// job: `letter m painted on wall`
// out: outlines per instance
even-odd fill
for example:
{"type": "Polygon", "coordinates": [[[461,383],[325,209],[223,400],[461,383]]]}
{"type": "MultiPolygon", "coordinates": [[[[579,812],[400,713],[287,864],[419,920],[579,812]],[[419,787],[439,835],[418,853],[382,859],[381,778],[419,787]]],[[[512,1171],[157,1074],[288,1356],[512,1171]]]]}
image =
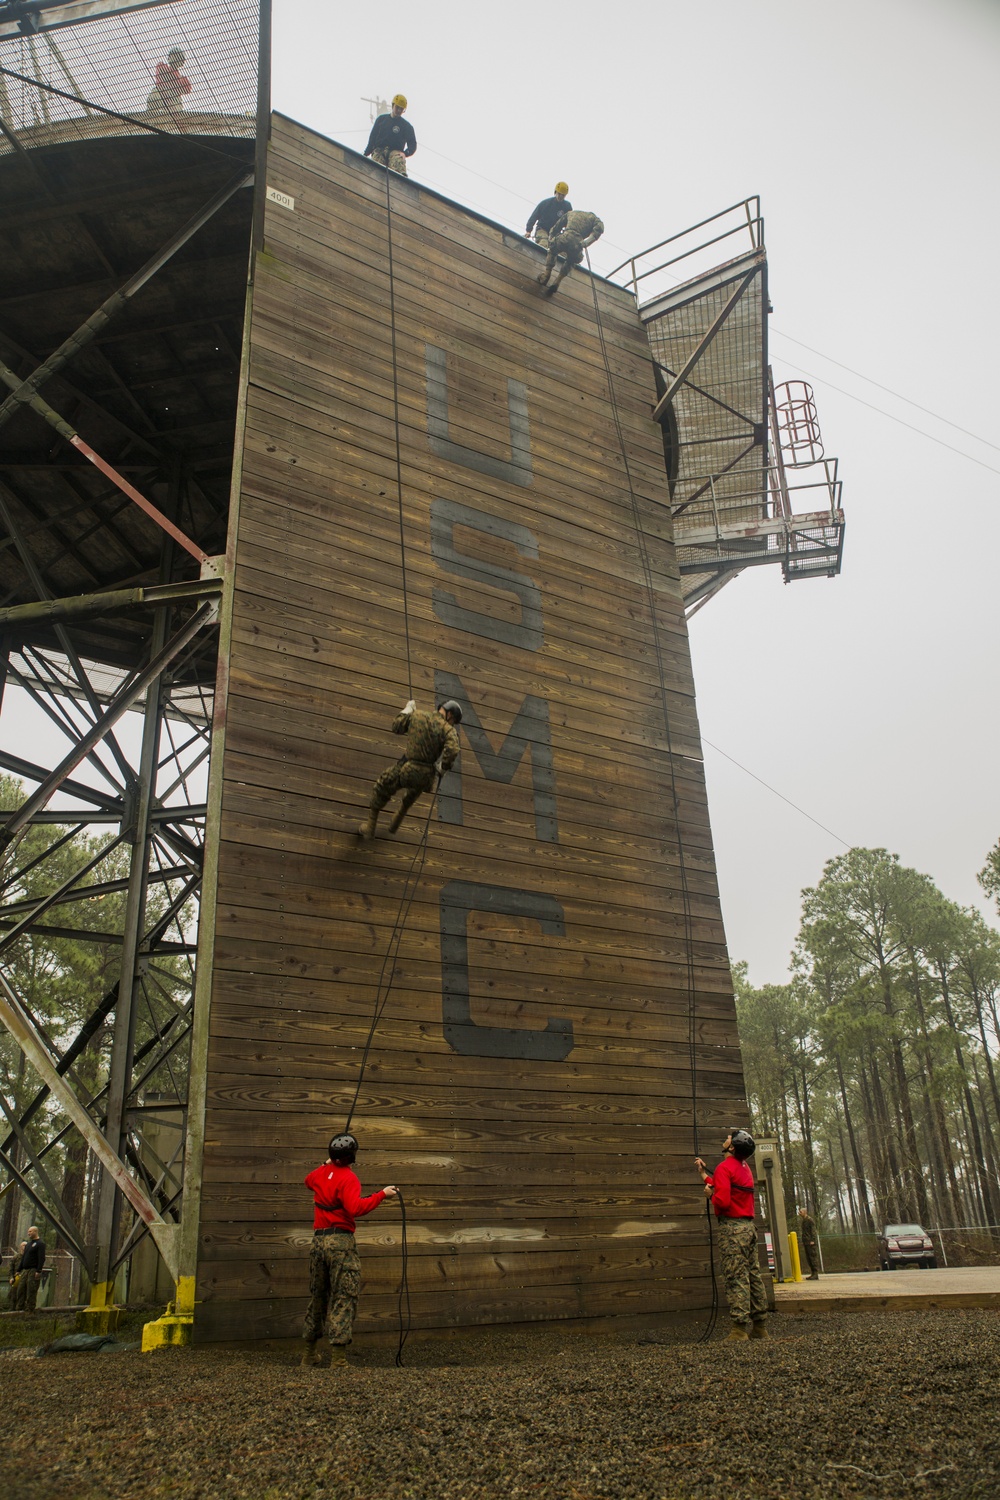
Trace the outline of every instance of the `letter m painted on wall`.
{"type": "MultiPolygon", "coordinates": [[[[486,778],[504,784],[510,784],[526,752],[530,754],[536,839],[558,843],[554,769],[548,703],[535,695],[526,696],[498,752],[483,727],[460,678],[448,672],[435,670],[435,702],[454,697],[463,709],[462,730],[486,778]]],[[[439,796],[439,815],[442,821],[458,824],[464,823],[461,771],[456,768],[443,779],[439,796]]]]}

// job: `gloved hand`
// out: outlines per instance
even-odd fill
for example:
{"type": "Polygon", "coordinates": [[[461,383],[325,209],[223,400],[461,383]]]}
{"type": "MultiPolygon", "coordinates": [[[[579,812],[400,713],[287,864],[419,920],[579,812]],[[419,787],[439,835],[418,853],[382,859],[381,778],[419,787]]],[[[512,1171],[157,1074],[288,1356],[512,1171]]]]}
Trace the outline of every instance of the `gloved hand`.
{"type": "Polygon", "coordinates": [[[439,756],[435,763],[434,768],[439,778],[443,776],[444,772],[443,761],[443,757],[439,756]]]}
{"type": "Polygon", "coordinates": [[[411,698],[406,704],[401,712],[408,714],[413,714],[416,710],[416,702],[411,698]]]}

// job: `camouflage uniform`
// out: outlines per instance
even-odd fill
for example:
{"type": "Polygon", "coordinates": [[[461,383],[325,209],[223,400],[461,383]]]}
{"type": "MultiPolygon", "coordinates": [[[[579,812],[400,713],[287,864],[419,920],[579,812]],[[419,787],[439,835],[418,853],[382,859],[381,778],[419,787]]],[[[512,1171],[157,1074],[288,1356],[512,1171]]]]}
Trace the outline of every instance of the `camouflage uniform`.
{"type": "Polygon", "coordinates": [[[407,176],[406,163],[406,158],[403,152],[376,147],[371,150],[371,160],[405,177],[407,176]]]}
{"type": "Polygon", "coordinates": [[[819,1279],[818,1254],[814,1219],[807,1215],[799,1218],[799,1235],[803,1250],[809,1265],[810,1279],[819,1279]]]}
{"type": "Polygon", "coordinates": [[[353,1323],[357,1309],[360,1286],[360,1260],[353,1234],[338,1232],[316,1232],[314,1236],[310,1252],[309,1271],[310,1303],[306,1314],[303,1338],[310,1344],[315,1344],[325,1331],[331,1345],[347,1346],[351,1343],[353,1323]]]}
{"type": "Polygon", "coordinates": [[[767,1302],[758,1262],[758,1243],[755,1221],[750,1218],[721,1217],[716,1220],[719,1236],[720,1261],[730,1313],[734,1325],[747,1326],[751,1320],[755,1323],[764,1321],[767,1314],[767,1302]]]}
{"type": "Polygon", "coordinates": [[[558,257],[564,257],[552,290],[554,291],[572,268],[583,260],[585,245],[596,241],[604,233],[604,224],[594,213],[580,211],[572,211],[559,220],[553,227],[548,240],[548,252],[543,272],[537,279],[543,285],[547,284],[558,257]]]}
{"type": "Polygon", "coordinates": [[[404,710],[392,721],[392,733],[406,734],[406,752],[396,764],[386,769],[375,782],[370,803],[370,812],[377,815],[396,792],[402,790],[403,796],[399,817],[403,817],[421,793],[430,791],[434,783],[436,761],[440,758],[443,772],[451,768],[459,753],[460,744],[456,730],[439,714],[415,710],[410,714],[404,710]]]}

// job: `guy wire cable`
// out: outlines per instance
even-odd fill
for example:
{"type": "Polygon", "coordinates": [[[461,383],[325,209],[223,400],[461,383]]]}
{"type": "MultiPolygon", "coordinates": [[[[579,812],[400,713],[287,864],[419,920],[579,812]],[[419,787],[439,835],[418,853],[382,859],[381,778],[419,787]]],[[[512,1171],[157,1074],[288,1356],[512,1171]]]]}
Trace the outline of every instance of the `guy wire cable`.
{"type": "MultiPolygon", "coordinates": [[[[682,894],[688,997],[688,1044],[692,1094],[692,1124],[695,1157],[699,1155],[697,1093],[696,1004],[693,945],[693,918],[681,824],[665,673],[659,636],[653,575],[627,453],[600,310],[595,278],[587,250],[587,257],[596,322],[608,386],[613,418],[628,486],[633,524],[647,595],[665,733],[682,894]]],[[[712,1308],[707,1326],[699,1342],[705,1341],[714,1329],[718,1298],[714,1266],[713,1231],[709,1212],[708,1227],[710,1267],[712,1276],[712,1308]]]]}

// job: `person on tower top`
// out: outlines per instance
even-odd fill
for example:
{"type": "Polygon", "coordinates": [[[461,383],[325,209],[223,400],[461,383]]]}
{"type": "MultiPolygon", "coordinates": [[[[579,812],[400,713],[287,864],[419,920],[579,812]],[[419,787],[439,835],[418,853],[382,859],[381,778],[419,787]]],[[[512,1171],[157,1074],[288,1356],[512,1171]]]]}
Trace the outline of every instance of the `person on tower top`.
{"type": "Polygon", "coordinates": [[[454,700],[442,701],[434,714],[418,710],[412,698],[392,722],[392,733],[407,735],[405,753],[398,762],[381,773],[374,785],[367,820],[358,827],[361,839],[374,838],[379,813],[398,790],[403,792],[401,803],[390,826],[390,832],[395,833],[412,805],[421,794],[432,790],[435,775],[441,776],[453,765],[461,749],[456,727],[462,720],[462,707],[454,700]]]}
{"type": "Polygon", "coordinates": [[[549,233],[548,253],[543,271],[537,278],[539,284],[546,288],[545,295],[551,296],[574,266],[583,260],[585,250],[599,239],[604,231],[604,224],[593,212],[573,211],[566,213],[565,209],[549,233]],[[547,285],[556,261],[561,258],[561,263],[555,280],[551,286],[547,285]]]}
{"type": "Polygon", "coordinates": [[[534,229],[535,242],[543,248],[548,249],[550,232],[557,221],[565,214],[572,212],[572,206],[567,197],[569,189],[565,182],[561,181],[556,183],[553,196],[543,200],[537,205],[528,221],[525,232],[526,237],[530,238],[534,229]]]}
{"type": "Polygon", "coordinates": [[[182,98],[192,92],[192,83],[180,71],[186,60],[185,52],[175,48],[168,53],[166,62],[157,63],[155,78],[157,84],[148,97],[147,110],[152,114],[174,114],[183,110],[182,98]]]}
{"type": "Polygon", "coordinates": [[[415,132],[411,124],[402,118],[407,106],[407,99],[403,94],[396,94],[392,100],[391,113],[379,115],[374,122],[364,154],[377,163],[403,176],[407,176],[406,159],[415,154],[417,147],[415,132]]]}

